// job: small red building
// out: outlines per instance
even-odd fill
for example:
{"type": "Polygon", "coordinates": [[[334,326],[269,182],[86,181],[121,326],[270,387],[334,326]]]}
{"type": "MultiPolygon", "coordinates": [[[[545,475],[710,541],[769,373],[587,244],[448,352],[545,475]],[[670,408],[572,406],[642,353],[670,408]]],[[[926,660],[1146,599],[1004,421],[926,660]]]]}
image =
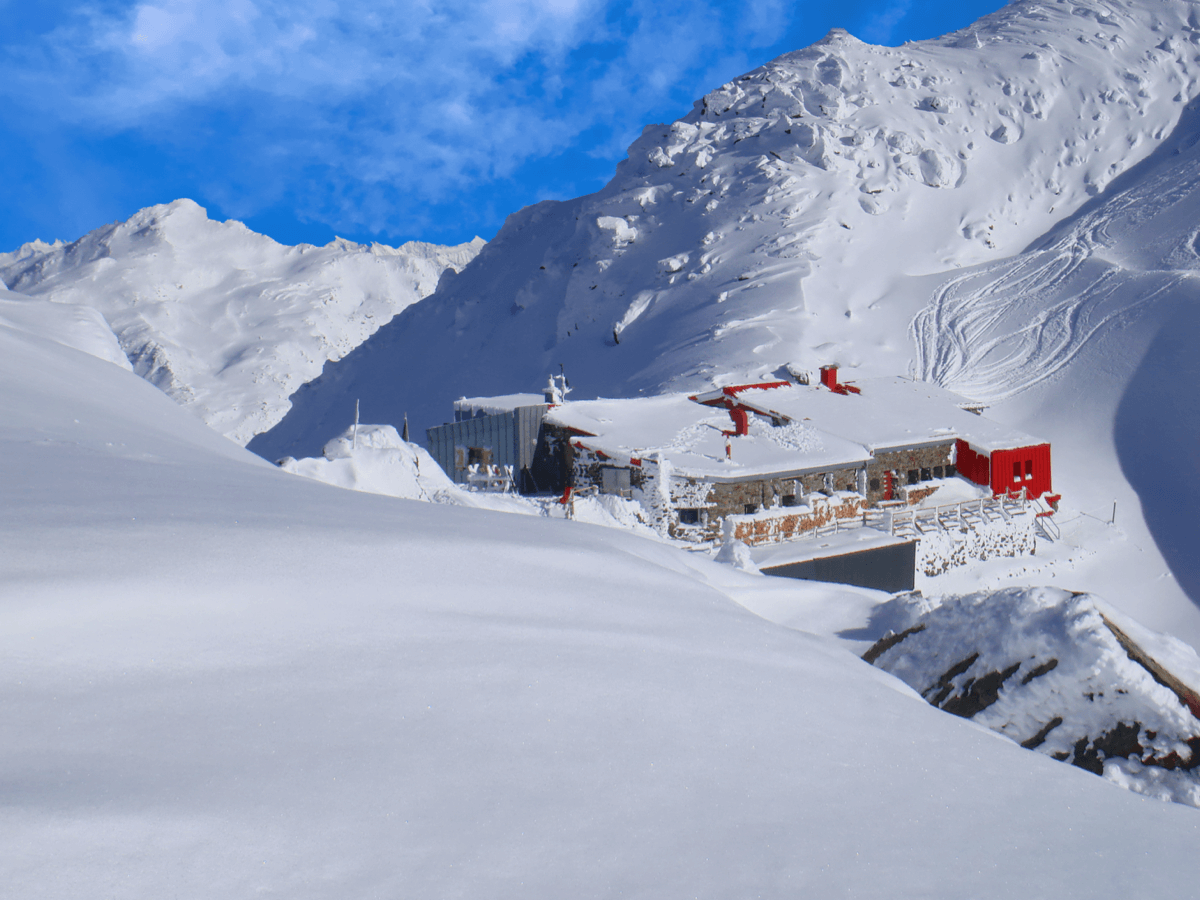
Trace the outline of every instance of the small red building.
{"type": "MultiPolygon", "coordinates": [[[[811,421],[815,426],[864,445],[876,459],[895,456],[896,451],[915,451],[922,447],[945,447],[951,468],[971,482],[991,489],[994,496],[1019,494],[1024,489],[1026,498],[1035,499],[1052,492],[1050,444],[982,416],[981,405],[937,386],[896,377],[867,379],[853,384],[840,382],[837,366],[822,366],[816,386],[804,387],[774,382],[729,387],[697,396],[699,402],[733,409],[739,407],[776,421],[811,421]]],[[[912,471],[923,472],[921,465],[913,463],[886,470],[880,479],[884,500],[892,499],[897,478],[912,483],[912,471]]]]}
{"type": "Polygon", "coordinates": [[[980,442],[960,439],[956,443],[956,466],[960,475],[977,484],[991,487],[994,495],[1019,493],[1024,488],[1028,498],[1035,499],[1052,492],[1050,444],[1044,443],[990,448],[980,442]]]}

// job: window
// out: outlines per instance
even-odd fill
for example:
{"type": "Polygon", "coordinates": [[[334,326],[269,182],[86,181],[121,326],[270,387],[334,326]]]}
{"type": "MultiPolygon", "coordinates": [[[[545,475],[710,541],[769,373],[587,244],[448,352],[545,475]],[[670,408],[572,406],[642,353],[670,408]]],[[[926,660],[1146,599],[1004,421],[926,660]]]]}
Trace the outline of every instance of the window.
{"type": "Polygon", "coordinates": [[[605,494],[616,494],[624,496],[630,491],[631,485],[630,476],[632,471],[628,468],[610,466],[601,468],[601,492],[605,494]]]}
{"type": "Polygon", "coordinates": [[[942,466],[935,466],[933,469],[933,476],[935,479],[939,479],[943,478],[944,471],[942,466]]]}
{"type": "Polygon", "coordinates": [[[950,478],[957,476],[957,469],[955,465],[950,465],[945,467],[945,477],[950,478]]]}
{"type": "Polygon", "coordinates": [[[700,524],[701,518],[701,513],[699,508],[684,508],[678,510],[679,522],[682,525],[696,525],[700,524]]]}
{"type": "Polygon", "coordinates": [[[881,482],[879,478],[872,478],[869,482],[869,491],[879,491],[881,482]]]}
{"type": "Polygon", "coordinates": [[[1013,461],[1013,481],[1021,481],[1021,465],[1020,461],[1013,461]]]}
{"type": "Polygon", "coordinates": [[[491,465],[493,452],[491,448],[481,447],[470,447],[468,450],[468,457],[467,461],[468,465],[481,465],[486,466],[491,465]]]}
{"type": "Polygon", "coordinates": [[[758,512],[758,504],[744,504],[744,515],[752,515],[758,512]]]}
{"type": "Polygon", "coordinates": [[[931,480],[933,476],[931,468],[921,468],[921,481],[927,481],[931,480]]]}
{"type": "Polygon", "coordinates": [[[919,472],[915,469],[907,471],[907,485],[914,485],[918,483],[919,479],[919,472]]]}
{"type": "Polygon", "coordinates": [[[1025,461],[1025,479],[1030,481],[1033,477],[1033,463],[1031,459],[1025,461]]]}
{"type": "Polygon", "coordinates": [[[781,497],[781,503],[783,507],[794,507],[796,504],[796,494],[786,494],[781,497]]]}

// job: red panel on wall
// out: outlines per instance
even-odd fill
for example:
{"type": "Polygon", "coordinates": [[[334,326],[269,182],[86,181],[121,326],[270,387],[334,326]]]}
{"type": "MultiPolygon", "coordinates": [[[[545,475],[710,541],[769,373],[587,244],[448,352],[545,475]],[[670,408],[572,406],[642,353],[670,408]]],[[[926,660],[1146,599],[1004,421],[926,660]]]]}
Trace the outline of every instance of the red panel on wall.
{"type": "Polygon", "coordinates": [[[991,484],[989,457],[985,454],[976,453],[966,441],[959,439],[956,444],[956,467],[959,474],[971,481],[978,484],[987,486],[991,484]]]}
{"type": "Polygon", "coordinates": [[[1016,493],[1025,488],[1029,498],[1036,498],[1052,490],[1050,444],[1041,444],[1022,448],[994,451],[991,461],[992,479],[991,485],[994,494],[1016,493]]]}

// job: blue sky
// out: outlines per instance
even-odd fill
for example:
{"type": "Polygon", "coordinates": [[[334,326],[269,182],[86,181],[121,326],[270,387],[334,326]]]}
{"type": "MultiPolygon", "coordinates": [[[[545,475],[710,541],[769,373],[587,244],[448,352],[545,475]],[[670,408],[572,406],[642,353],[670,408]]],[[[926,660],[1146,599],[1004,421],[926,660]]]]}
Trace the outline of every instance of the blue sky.
{"type": "Polygon", "coordinates": [[[5,136],[0,145],[0,251],[36,238],[69,240],[149,205],[187,196],[206,206],[213,218],[236,218],[284,243],[324,243],[336,235],[356,240],[455,242],[494,235],[508,213],[532,202],[589,193],[603,185],[643,125],[677,119],[704,93],[782,53],[808,45],[837,25],[872,43],[893,45],[955,30],[1004,5],[1004,0],[843,0],[839,3],[774,0],[406,0],[402,2],[315,0],[85,0],[0,0],[0,126],[5,136]]]}

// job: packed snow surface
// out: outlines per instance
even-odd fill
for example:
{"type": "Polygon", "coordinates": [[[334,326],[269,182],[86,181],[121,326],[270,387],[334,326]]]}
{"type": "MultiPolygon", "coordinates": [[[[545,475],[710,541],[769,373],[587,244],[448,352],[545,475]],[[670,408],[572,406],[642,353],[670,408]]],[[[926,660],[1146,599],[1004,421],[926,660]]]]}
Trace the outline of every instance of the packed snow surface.
{"type": "Polygon", "coordinates": [[[288,397],[301,385],[319,375],[326,361],[341,358],[404,308],[432,292],[444,270],[462,268],[483,246],[480,239],[453,248],[412,242],[397,248],[335,240],[325,247],[281,245],[237,222],[214,222],[191,200],[143,209],[127,221],[99,228],[71,244],[34,242],[0,256],[0,280],[13,291],[49,299],[73,309],[90,307],[103,316],[135,371],[192,410],[215,429],[241,444],[275,424],[289,408],[288,397]]]}
{"type": "Polygon", "coordinates": [[[0,731],[6,802],[0,808],[0,882],[11,897],[243,897],[335,898],[375,896],[606,897],[850,896],[872,898],[1186,896],[1194,885],[1195,810],[1138,797],[931,708],[905,686],[824,638],[773,625],[734,602],[754,603],[813,631],[863,630],[880,594],[757,577],[616,530],[340,491],[286,474],[217,435],[135,375],[72,348],[0,325],[0,455],[11,474],[0,482],[0,701],[12,726],[0,731]]]}

